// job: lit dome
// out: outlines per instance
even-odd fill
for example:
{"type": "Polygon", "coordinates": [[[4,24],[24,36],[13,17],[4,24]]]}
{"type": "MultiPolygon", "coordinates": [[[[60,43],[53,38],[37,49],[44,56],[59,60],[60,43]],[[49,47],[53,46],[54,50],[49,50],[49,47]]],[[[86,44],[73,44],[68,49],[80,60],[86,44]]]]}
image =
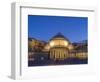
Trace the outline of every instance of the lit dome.
{"type": "Polygon", "coordinates": [[[69,43],[70,43],[68,39],[63,35],[60,33],[59,33],[52,38],[51,39],[49,43],[50,47],[68,47],[69,43]]]}

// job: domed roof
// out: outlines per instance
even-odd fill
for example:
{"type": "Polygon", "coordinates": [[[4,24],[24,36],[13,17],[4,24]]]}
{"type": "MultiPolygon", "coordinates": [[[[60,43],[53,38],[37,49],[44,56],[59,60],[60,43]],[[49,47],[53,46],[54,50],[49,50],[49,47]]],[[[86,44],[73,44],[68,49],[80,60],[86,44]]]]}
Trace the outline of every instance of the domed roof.
{"type": "Polygon", "coordinates": [[[60,32],[56,34],[53,38],[65,38],[64,34],[63,36],[60,32]]]}
{"type": "Polygon", "coordinates": [[[49,40],[60,39],[64,39],[68,41],[69,41],[63,34],[59,32],[60,33],[58,33],[49,40]]]}

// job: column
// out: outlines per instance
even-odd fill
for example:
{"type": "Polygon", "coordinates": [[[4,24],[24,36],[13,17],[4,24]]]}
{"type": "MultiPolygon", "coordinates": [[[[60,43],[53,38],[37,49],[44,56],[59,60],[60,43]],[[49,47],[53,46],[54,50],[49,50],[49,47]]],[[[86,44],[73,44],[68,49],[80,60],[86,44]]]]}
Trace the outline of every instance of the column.
{"type": "Polygon", "coordinates": [[[63,60],[64,58],[64,50],[61,51],[62,57],[63,60]]]}
{"type": "Polygon", "coordinates": [[[52,54],[53,56],[52,51],[52,49],[50,52],[50,59],[52,59],[52,54]]]}
{"type": "Polygon", "coordinates": [[[56,55],[58,59],[59,57],[59,53],[58,52],[60,51],[56,50],[56,55]]]}
{"type": "Polygon", "coordinates": [[[53,49],[53,59],[55,59],[55,51],[53,49]]]}
{"type": "Polygon", "coordinates": [[[61,49],[59,52],[60,60],[61,58],[61,49]]]}

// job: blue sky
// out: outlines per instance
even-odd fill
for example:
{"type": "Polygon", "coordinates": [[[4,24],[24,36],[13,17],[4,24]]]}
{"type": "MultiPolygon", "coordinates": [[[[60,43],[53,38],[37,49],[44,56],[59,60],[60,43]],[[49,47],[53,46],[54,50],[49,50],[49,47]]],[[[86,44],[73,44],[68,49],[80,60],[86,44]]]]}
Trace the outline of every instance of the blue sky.
{"type": "Polygon", "coordinates": [[[88,36],[88,29],[87,31],[88,27],[88,18],[86,17],[71,17],[67,16],[69,17],[59,16],[50,16],[34,15],[28,15],[28,37],[32,37],[40,40],[48,41],[55,35],[59,32],[60,32],[67,38],[72,42],[75,42],[83,40],[87,40],[88,36]]]}

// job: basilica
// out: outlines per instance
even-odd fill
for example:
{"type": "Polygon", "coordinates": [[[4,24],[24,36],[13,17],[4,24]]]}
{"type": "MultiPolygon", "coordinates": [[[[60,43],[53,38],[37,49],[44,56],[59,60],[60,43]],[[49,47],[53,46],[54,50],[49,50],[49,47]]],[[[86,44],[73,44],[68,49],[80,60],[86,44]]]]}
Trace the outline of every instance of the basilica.
{"type": "Polygon", "coordinates": [[[65,37],[62,33],[57,33],[56,35],[51,38],[48,42],[38,40],[34,38],[29,38],[28,41],[28,59],[29,61],[33,61],[38,60],[36,61],[40,60],[38,61],[42,60],[41,61],[45,60],[50,61],[48,60],[52,61],[50,60],[55,61],[63,61],[69,59],[78,59],[83,60],[88,58],[87,42],[86,40],[79,42],[71,43],[69,39],[65,37]]]}

